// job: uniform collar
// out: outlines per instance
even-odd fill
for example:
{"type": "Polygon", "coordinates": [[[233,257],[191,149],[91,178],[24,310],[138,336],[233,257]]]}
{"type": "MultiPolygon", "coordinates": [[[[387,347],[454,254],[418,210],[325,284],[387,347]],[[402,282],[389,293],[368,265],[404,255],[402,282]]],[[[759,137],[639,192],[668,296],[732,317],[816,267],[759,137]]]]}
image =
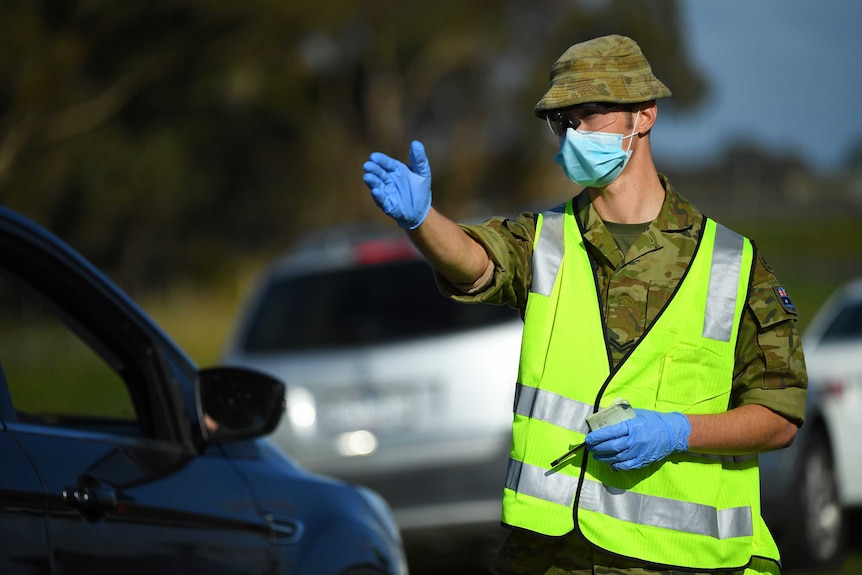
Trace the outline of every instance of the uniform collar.
{"type": "MultiPolygon", "coordinates": [[[[659,173],[659,178],[665,190],[665,197],[658,216],[650,225],[645,234],[634,246],[635,253],[630,261],[647,253],[661,248],[663,243],[669,240],[666,235],[670,235],[698,233],[702,224],[703,216],[697,208],[674,190],[667,176],[659,173]]],[[[618,269],[624,260],[623,255],[618,248],[615,241],[592,204],[588,191],[586,189],[575,198],[574,209],[577,219],[582,225],[584,239],[595,247],[597,252],[606,258],[614,269],[618,269]]]]}

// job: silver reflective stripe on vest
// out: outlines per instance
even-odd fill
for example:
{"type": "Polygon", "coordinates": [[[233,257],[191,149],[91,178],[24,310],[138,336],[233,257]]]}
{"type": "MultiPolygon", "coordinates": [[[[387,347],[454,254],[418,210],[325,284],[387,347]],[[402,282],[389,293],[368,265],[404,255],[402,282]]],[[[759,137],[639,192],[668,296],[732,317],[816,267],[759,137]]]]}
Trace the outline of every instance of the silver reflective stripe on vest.
{"type": "Polygon", "coordinates": [[[521,494],[525,494],[533,497],[568,507],[572,506],[577,488],[578,478],[563,474],[545,470],[539,467],[530,465],[514,459],[510,459],[507,470],[506,487],[521,494]]]}
{"type": "Polygon", "coordinates": [[[629,491],[607,487],[597,482],[584,480],[578,507],[604,514],[620,520],[638,524],[669,529],[676,531],[707,536],[719,539],[753,536],[752,512],[750,507],[741,507],[721,509],[706,505],[641,494],[629,491]]]}
{"type": "Polygon", "coordinates": [[[576,401],[555,393],[518,383],[516,387],[515,396],[514,413],[549,423],[565,429],[585,434],[589,431],[585,418],[593,413],[592,405],[576,401]]]}
{"type": "Polygon", "coordinates": [[[565,210],[566,204],[562,204],[542,214],[542,224],[539,237],[533,252],[532,261],[532,271],[533,275],[530,291],[547,297],[551,294],[555,280],[563,258],[564,242],[563,234],[565,210]]]}
{"type": "MultiPolygon", "coordinates": [[[[565,429],[586,435],[589,431],[586,421],[587,417],[593,413],[592,406],[549,391],[517,383],[513,410],[515,414],[543,421],[565,429]]],[[[688,456],[727,463],[741,463],[757,457],[753,454],[739,455],[724,455],[687,452],[688,456]]]]}
{"type": "Polygon", "coordinates": [[[720,341],[729,342],[731,337],[743,252],[744,238],[740,235],[717,223],[716,232],[708,289],[703,332],[703,337],[720,341]]]}

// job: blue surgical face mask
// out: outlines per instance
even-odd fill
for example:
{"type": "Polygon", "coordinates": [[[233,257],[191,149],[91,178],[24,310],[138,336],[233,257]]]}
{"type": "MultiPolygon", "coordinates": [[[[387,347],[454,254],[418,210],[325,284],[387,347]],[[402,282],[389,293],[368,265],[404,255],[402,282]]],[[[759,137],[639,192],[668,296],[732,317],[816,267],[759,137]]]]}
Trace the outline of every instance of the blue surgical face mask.
{"type": "Polygon", "coordinates": [[[604,187],[616,180],[627,164],[631,156],[631,138],[635,136],[640,110],[638,110],[632,133],[627,136],[604,132],[589,132],[568,128],[565,136],[560,136],[560,151],[554,156],[554,162],[560,165],[568,178],[580,185],[587,187],[604,187]],[[629,138],[627,149],[623,151],[623,142],[629,138]]]}

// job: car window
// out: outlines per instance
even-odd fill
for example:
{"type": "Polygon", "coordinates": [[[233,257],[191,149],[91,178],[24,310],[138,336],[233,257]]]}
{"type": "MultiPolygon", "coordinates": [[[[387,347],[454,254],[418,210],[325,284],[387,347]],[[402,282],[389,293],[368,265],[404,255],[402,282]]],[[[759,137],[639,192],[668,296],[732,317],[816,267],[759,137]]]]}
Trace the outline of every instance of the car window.
{"type": "Polygon", "coordinates": [[[269,282],[246,332],[243,348],[248,352],[286,351],[376,344],[422,337],[491,325],[517,318],[517,312],[504,306],[458,304],[442,296],[437,288],[429,265],[422,260],[409,260],[312,274],[278,278],[269,282]]]}
{"type": "Polygon", "coordinates": [[[825,342],[829,341],[834,342],[848,340],[862,339],[862,301],[857,302],[851,302],[844,306],[835,317],[824,332],[821,341],[825,342]]]}
{"type": "Polygon", "coordinates": [[[141,430],[135,408],[126,382],[120,374],[123,365],[105,349],[93,349],[94,338],[88,338],[85,328],[77,324],[47,300],[9,273],[0,275],[0,358],[18,422],[140,436],[141,430]]]}

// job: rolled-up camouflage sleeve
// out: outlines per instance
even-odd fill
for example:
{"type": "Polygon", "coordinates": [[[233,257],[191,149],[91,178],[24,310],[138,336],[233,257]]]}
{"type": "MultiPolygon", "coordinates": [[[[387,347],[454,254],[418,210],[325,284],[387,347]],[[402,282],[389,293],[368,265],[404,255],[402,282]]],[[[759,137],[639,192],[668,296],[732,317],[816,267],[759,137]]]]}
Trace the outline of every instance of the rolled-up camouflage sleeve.
{"type": "Polygon", "coordinates": [[[784,288],[777,280],[762,257],[758,256],[754,269],[748,303],[744,311],[739,332],[731,404],[731,408],[746,404],[760,404],[801,426],[804,421],[807,393],[807,374],[802,347],[797,328],[798,315],[784,288]]]}
{"type": "Polygon", "coordinates": [[[460,225],[465,232],[484,247],[494,265],[493,276],[487,285],[474,293],[466,294],[448,281],[440,274],[435,271],[435,276],[440,292],[454,300],[466,303],[486,303],[500,305],[504,304],[519,310],[523,318],[531,278],[531,263],[533,242],[536,226],[536,214],[524,212],[514,219],[500,218],[492,218],[479,225],[460,225]]]}

